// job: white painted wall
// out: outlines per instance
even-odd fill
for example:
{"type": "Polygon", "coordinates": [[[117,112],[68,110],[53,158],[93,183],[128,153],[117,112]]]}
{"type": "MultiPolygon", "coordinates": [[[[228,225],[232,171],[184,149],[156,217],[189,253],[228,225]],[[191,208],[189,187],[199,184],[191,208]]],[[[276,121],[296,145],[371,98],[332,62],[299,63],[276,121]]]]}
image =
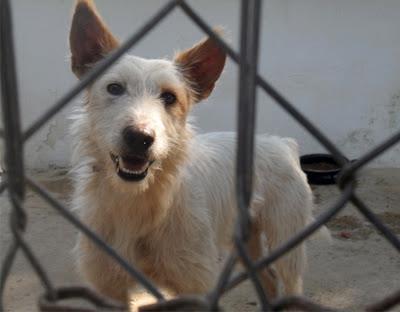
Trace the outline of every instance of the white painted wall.
{"type": "MultiPolygon", "coordinates": [[[[400,0],[265,0],[263,10],[260,73],[266,77],[294,103],[298,109],[306,114],[351,158],[355,158],[400,128],[400,0]]],[[[47,108],[77,81],[69,69],[67,37],[73,0],[13,0],[16,35],[16,42],[23,123],[25,127],[30,124],[47,108]]],[[[26,162],[30,168],[47,168],[51,166],[67,166],[70,153],[67,117],[73,104],[78,105],[79,101],[75,101],[50,122],[46,127],[31,139],[26,149],[26,162]]],[[[199,131],[233,130],[236,123],[237,69],[230,61],[216,90],[210,99],[195,109],[199,131]]],[[[202,37],[201,32],[177,9],[131,52],[140,56],[149,57],[171,56],[178,49],[190,46],[202,37]]],[[[146,19],[167,0],[97,0],[98,7],[107,22],[119,38],[124,39],[146,21],[146,19]]],[[[302,153],[323,151],[322,147],[266,96],[259,92],[258,131],[294,137],[299,141],[302,153]]],[[[198,0],[189,2],[212,24],[225,26],[234,48],[238,48],[239,14],[238,0],[198,0]]],[[[374,165],[400,167],[399,148],[395,148],[380,158],[374,165]]]]}

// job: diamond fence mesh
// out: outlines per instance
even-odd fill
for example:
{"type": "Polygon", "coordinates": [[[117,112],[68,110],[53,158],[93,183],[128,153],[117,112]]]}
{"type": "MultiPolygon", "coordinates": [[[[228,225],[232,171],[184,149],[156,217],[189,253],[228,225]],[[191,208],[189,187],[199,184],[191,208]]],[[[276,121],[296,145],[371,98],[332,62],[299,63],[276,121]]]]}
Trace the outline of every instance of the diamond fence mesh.
{"type": "MultiPolygon", "coordinates": [[[[387,139],[354,162],[348,163],[339,148],[314,124],[261,76],[257,73],[258,47],[262,0],[241,0],[241,18],[240,49],[239,54],[219,37],[195,10],[184,0],[170,0],[117,50],[92,69],[85,77],[24,131],[21,130],[10,0],[0,0],[0,57],[2,102],[4,129],[0,133],[5,141],[6,178],[0,185],[0,192],[7,190],[12,208],[9,220],[12,238],[1,268],[0,291],[0,310],[4,309],[4,291],[17,251],[21,251],[28,261],[39,278],[44,288],[44,294],[38,299],[39,307],[42,311],[124,311],[126,307],[113,302],[84,287],[55,287],[39,259],[24,237],[27,220],[24,204],[26,188],[30,189],[42,198],[61,215],[111,257],[151,294],[157,299],[157,303],[141,307],[141,311],[163,311],[218,310],[221,296],[242,282],[249,279],[255,288],[262,311],[293,309],[307,311],[334,310],[334,308],[322,306],[304,297],[287,297],[271,300],[264,292],[258,277],[258,271],[270,265],[306,239],[345,207],[347,203],[352,202],[361,214],[373,224],[396,250],[400,253],[400,240],[374,213],[356,194],[356,179],[358,171],[376,157],[400,141],[400,132],[387,139]],[[167,300],[160,291],[140,270],[128,263],[110,246],[85,225],[60,202],[25,173],[23,159],[23,148],[27,140],[86,87],[101,75],[129,49],[137,43],[175,9],[180,9],[202,30],[216,42],[239,67],[240,71],[238,90],[238,141],[236,175],[237,204],[239,212],[234,235],[234,248],[224,264],[216,286],[203,297],[185,296],[167,300]],[[256,96],[257,86],[265,92],[328,150],[343,168],[337,182],[342,193],[332,206],[316,218],[315,222],[309,225],[263,259],[253,262],[246,251],[246,240],[251,226],[248,209],[252,191],[252,181],[256,96]],[[85,300],[92,304],[93,308],[73,306],[63,300],[74,298],[85,300]],[[239,260],[244,264],[244,271],[238,274],[233,271],[235,265],[239,260]]],[[[400,303],[400,289],[391,295],[364,308],[369,311],[381,311],[388,310],[400,303]]]]}

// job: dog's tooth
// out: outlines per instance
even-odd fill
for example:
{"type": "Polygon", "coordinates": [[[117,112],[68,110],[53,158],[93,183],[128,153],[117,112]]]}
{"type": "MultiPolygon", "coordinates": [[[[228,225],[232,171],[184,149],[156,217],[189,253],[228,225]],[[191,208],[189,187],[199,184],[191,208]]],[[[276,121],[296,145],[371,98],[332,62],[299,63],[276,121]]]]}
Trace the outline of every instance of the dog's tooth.
{"type": "Polygon", "coordinates": [[[126,173],[131,174],[137,174],[135,175],[143,173],[145,171],[136,171],[130,170],[126,168],[122,167],[119,167],[119,171],[120,170],[126,173]]]}
{"type": "Polygon", "coordinates": [[[132,175],[140,175],[144,173],[147,169],[149,164],[148,162],[146,167],[145,165],[142,169],[144,170],[132,170],[124,167],[124,163],[122,159],[118,156],[116,156],[116,169],[121,172],[132,175]]]}

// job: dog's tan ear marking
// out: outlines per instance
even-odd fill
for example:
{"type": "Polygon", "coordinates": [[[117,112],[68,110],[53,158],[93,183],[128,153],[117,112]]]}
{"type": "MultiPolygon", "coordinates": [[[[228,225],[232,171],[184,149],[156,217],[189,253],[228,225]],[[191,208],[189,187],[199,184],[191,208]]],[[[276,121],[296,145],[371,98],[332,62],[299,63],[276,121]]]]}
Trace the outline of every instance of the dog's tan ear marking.
{"type": "Polygon", "coordinates": [[[119,46],[119,44],[116,38],[110,32],[98,13],[92,0],[77,0],[75,8],[70,33],[70,47],[72,55],[71,58],[71,68],[78,78],[85,74],[89,67],[89,66],[99,61],[107,54],[119,46]]]}
{"type": "MultiPolygon", "coordinates": [[[[188,79],[191,85],[191,87],[195,92],[197,101],[203,100],[209,96],[214,87],[216,82],[220,76],[224,67],[226,59],[226,54],[210,37],[200,42],[193,47],[185,51],[179,53],[175,58],[175,62],[182,71],[186,79],[188,79]]],[[[222,33],[218,29],[216,33],[222,33]]]]}

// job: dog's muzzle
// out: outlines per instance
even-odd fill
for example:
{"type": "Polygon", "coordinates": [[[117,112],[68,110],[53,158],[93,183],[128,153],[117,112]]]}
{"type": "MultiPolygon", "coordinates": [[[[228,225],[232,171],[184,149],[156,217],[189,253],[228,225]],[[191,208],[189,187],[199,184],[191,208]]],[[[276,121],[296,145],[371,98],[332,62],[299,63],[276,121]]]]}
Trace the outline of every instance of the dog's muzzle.
{"type": "Polygon", "coordinates": [[[129,181],[140,181],[144,179],[147,175],[149,167],[151,166],[154,161],[150,161],[148,158],[144,158],[136,156],[126,155],[122,156],[118,156],[112,153],[110,153],[111,160],[114,162],[118,176],[124,180],[129,181]]]}

